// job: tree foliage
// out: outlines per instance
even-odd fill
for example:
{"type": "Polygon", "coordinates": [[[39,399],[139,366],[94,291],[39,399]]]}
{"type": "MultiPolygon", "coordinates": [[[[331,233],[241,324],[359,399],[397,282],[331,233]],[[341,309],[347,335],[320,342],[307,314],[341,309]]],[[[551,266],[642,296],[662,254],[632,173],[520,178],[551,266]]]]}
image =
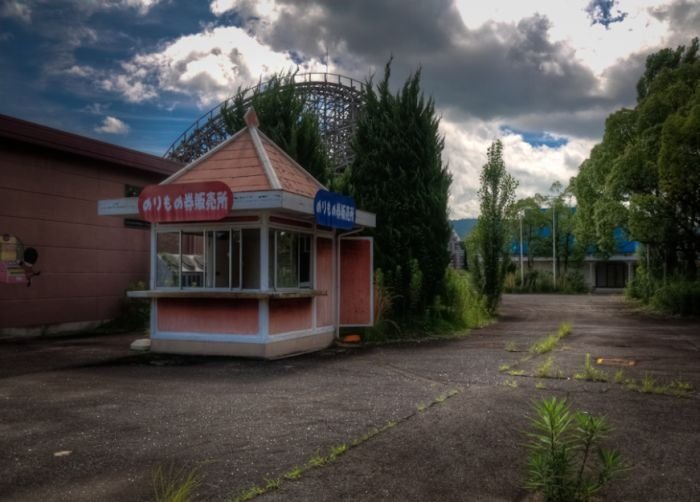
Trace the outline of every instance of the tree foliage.
{"type": "Polygon", "coordinates": [[[394,315],[398,318],[405,318],[425,311],[440,293],[449,258],[447,249],[450,233],[447,211],[448,194],[451,178],[441,158],[444,142],[438,131],[439,120],[436,116],[433,99],[424,97],[420,87],[421,70],[409,76],[401,89],[395,95],[390,91],[391,60],[386,65],[383,79],[375,86],[370,78],[365,88],[364,107],[360,115],[353,143],[355,157],[349,176],[350,190],[359,207],[377,213],[377,227],[375,231],[375,265],[383,271],[386,282],[393,290],[395,297],[393,304],[394,315]]]}
{"type": "Polygon", "coordinates": [[[490,313],[495,313],[501,298],[503,285],[510,261],[509,239],[514,215],[513,211],[517,181],[507,172],[503,158],[503,145],[498,139],[487,150],[487,163],[483,166],[480,178],[481,187],[478,193],[480,200],[480,213],[473,237],[473,250],[477,255],[477,259],[472,260],[476,285],[486,299],[487,308],[490,313]]]}
{"type": "Polygon", "coordinates": [[[560,182],[555,182],[550,189],[550,195],[539,194],[516,201],[513,207],[513,212],[519,219],[514,221],[511,236],[513,242],[519,242],[520,236],[520,220],[522,220],[524,255],[527,259],[527,266],[528,272],[533,272],[534,257],[552,257],[556,251],[556,264],[558,275],[565,276],[570,264],[581,260],[586,249],[574,237],[575,223],[575,214],[571,201],[571,193],[569,189],[564,189],[560,182]]]}
{"type": "Polygon", "coordinates": [[[265,86],[258,85],[254,91],[251,101],[247,103],[247,95],[240,87],[229,104],[224,106],[221,111],[228,133],[232,134],[245,127],[244,114],[250,106],[254,106],[260,124],[259,129],[325,186],[331,181],[331,165],[322,141],[317,117],[307,106],[306,100],[294,84],[294,73],[275,74],[265,86]]]}
{"type": "Polygon", "coordinates": [[[589,158],[581,165],[579,174],[571,182],[578,203],[577,220],[577,238],[596,244],[602,254],[614,254],[613,228],[619,226],[627,230],[631,238],[643,243],[650,254],[652,269],[680,273],[691,279],[696,278],[696,261],[700,247],[700,73],[699,45],[697,37],[689,46],[662,50],[647,57],[645,71],[637,86],[637,103],[636,108],[619,110],[608,117],[602,142],[594,147],[589,158]]]}

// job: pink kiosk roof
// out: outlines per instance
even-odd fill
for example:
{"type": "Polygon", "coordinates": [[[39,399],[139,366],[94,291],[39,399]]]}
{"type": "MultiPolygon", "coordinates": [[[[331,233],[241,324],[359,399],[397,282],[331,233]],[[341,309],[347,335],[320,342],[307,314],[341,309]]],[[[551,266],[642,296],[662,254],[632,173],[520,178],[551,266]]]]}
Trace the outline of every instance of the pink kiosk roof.
{"type": "Polygon", "coordinates": [[[257,118],[254,109],[249,109],[245,116],[247,127],[243,129],[214,149],[165,180],[160,184],[199,182],[206,181],[220,181],[228,185],[234,193],[271,190],[280,190],[307,197],[313,198],[318,190],[326,188],[259,130],[257,118]]]}

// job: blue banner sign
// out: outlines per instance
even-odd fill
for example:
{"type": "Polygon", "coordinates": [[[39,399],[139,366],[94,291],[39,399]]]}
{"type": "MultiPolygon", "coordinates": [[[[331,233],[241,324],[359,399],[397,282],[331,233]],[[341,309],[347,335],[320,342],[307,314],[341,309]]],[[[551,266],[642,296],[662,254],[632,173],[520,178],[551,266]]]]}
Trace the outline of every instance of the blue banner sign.
{"type": "Polygon", "coordinates": [[[355,221],[356,210],[355,201],[350,197],[320,189],[316,194],[314,201],[314,213],[317,224],[324,226],[341,229],[352,229],[354,225],[355,221]]]}

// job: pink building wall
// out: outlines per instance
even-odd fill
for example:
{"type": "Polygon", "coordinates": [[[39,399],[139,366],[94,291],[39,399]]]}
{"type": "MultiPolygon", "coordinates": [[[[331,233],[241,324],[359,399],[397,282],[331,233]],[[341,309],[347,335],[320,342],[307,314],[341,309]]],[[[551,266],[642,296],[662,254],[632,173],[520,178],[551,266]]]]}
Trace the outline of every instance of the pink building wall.
{"type": "Polygon", "coordinates": [[[138,280],[147,281],[149,276],[149,233],[147,229],[126,228],[122,218],[106,218],[97,216],[97,200],[125,197],[125,185],[142,186],[158,182],[164,178],[163,174],[133,167],[133,159],[174,170],[177,165],[152,156],[20,121],[0,116],[0,234],[13,234],[26,246],[37,248],[40,257],[34,268],[42,274],[32,280],[32,286],[0,284],[0,332],[34,328],[41,329],[67,323],[83,323],[110,319],[118,315],[129,284],[138,280]],[[15,131],[22,126],[44,141],[52,132],[61,139],[76,142],[56,148],[34,144],[9,136],[8,130],[15,131]],[[112,162],[97,158],[98,154],[71,153],[66,150],[80,144],[99,149],[112,162]]]}

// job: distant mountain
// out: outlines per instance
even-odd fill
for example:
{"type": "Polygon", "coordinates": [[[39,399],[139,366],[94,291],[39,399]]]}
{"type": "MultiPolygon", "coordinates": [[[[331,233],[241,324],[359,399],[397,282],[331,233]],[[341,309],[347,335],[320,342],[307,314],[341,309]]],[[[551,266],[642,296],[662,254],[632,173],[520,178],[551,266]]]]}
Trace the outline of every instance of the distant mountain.
{"type": "Polygon", "coordinates": [[[450,222],[455,231],[462,240],[471,233],[477,222],[477,218],[464,218],[466,219],[450,220],[450,222]]]}

